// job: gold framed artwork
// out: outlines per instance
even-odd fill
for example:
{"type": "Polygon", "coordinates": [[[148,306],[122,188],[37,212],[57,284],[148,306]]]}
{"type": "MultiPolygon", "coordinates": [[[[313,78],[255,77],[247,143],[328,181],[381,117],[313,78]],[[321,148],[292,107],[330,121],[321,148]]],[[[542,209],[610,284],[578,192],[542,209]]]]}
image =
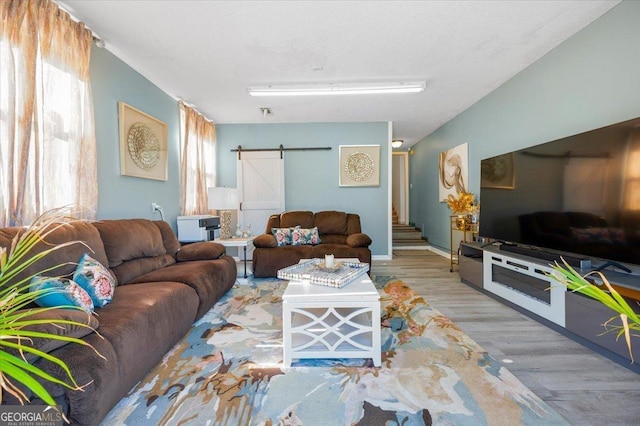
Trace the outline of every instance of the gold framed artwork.
{"type": "Polygon", "coordinates": [[[484,188],[507,189],[515,189],[515,170],[514,157],[513,153],[508,153],[486,159],[481,161],[481,187],[484,188]]]}
{"type": "Polygon", "coordinates": [[[167,124],[123,102],[119,102],[119,123],[120,157],[121,175],[167,181],[168,175],[167,124]]]}
{"type": "Polygon", "coordinates": [[[439,198],[440,202],[446,202],[450,194],[457,198],[460,192],[468,193],[468,144],[464,143],[439,154],[439,198]]]}
{"type": "Polygon", "coordinates": [[[339,145],[339,186],[346,187],[379,186],[380,180],[380,145],[339,145]]]}

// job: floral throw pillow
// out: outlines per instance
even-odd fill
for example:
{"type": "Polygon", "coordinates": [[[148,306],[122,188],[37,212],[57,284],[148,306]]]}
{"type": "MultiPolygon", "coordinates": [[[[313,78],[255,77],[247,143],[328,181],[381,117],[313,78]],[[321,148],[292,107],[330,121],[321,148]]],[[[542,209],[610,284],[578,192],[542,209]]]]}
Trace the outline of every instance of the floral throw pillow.
{"type": "Polygon", "coordinates": [[[321,240],[320,241],[319,233],[317,227],[312,228],[308,229],[298,227],[293,230],[292,235],[292,245],[296,246],[299,245],[315,245],[320,244],[321,240]]]}
{"type": "Polygon", "coordinates": [[[75,282],[69,279],[58,277],[52,278],[36,276],[31,280],[29,288],[30,292],[44,291],[35,301],[38,306],[45,307],[74,306],[79,307],[88,312],[93,312],[94,306],[92,299],[86,291],[75,282]]]}
{"type": "Polygon", "coordinates": [[[277,228],[273,227],[271,231],[275,238],[277,243],[278,248],[279,247],[293,244],[292,243],[292,236],[293,230],[300,227],[291,228],[293,227],[283,228],[277,228]]]}
{"type": "Polygon", "coordinates": [[[112,300],[116,284],[115,278],[111,274],[109,270],[100,263],[85,253],[81,258],[77,267],[73,275],[73,280],[85,290],[90,296],[93,301],[95,307],[103,307],[112,300]]]}

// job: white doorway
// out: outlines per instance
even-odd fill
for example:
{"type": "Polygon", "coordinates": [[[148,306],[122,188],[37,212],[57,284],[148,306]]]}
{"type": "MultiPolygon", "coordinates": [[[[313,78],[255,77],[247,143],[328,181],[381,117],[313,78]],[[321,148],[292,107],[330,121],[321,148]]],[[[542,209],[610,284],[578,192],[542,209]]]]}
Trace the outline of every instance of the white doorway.
{"type": "MultiPolygon", "coordinates": [[[[264,233],[268,219],[271,214],[277,214],[285,211],[284,162],[280,151],[242,151],[240,160],[238,161],[237,174],[238,191],[240,199],[240,211],[238,217],[238,222],[243,230],[250,224],[253,236],[264,233]]],[[[252,258],[252,251],[247,251],[247,257],[252,258]]]]}
{"type": "Polygon", "coordinates": [[[392,205],[398,216],[398,223],[407,225],[409,222],[409,213],[408,162],[408,152],[392,152],[392,205]]]}

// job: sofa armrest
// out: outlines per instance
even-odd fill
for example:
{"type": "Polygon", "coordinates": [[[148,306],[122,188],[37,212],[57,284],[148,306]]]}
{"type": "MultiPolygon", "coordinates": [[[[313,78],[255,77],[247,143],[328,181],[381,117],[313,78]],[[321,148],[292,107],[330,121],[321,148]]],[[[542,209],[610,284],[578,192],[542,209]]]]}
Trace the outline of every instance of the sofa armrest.
{"type": "Polygon", "coordinates": [[[277,247],[277,242],[275,237],[271,234],[262,234],[254,238],[253,243],[254,247],[259,248],[272,248],[277,247]]]}
{"type": "Polygon", "coordinates": [[[355,233],[347,236],[346,243],[349,247],[368,247],[372,242],[371,238],[367,235],[363,233],[355,233]]]}
{"type": "Polygon", "coordinates": [[[207,260],[219,259],[221,256],[225,254],[225,247],[222,245],[212,241],[210,242],[197,242],[185,245],[180,248],[176,254],[176,260],[180,262],[186,261],[207,260]]]}

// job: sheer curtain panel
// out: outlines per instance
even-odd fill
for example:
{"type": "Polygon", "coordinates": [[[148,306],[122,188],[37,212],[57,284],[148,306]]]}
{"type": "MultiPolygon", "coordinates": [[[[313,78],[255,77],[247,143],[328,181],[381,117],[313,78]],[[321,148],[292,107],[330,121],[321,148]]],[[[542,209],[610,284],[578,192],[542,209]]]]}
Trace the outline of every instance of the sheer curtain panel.
{"type": "Polygon", "coordinates": [[[92,43],[92,33],[82,24],[74,21],[51,0],[0,0],[0,16],[2,23],[0,30],[0,226],[28,224],[45,211],[56,207],[71,206],[84,218],[95,219],[97,205],[97,166],[93,108],[89,76],[90,51],[92,43]]]}
{"type": "Polygon", "coordinates": [[[208,205],[207,188],[215,185],[215,125],[192,108],[180,101],[182,127],[181,186],[181,209],[182,215],[197,215],[209,213],[208,205]]]}

